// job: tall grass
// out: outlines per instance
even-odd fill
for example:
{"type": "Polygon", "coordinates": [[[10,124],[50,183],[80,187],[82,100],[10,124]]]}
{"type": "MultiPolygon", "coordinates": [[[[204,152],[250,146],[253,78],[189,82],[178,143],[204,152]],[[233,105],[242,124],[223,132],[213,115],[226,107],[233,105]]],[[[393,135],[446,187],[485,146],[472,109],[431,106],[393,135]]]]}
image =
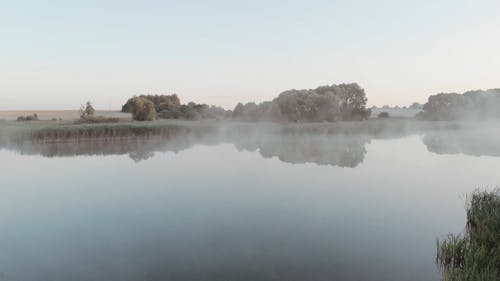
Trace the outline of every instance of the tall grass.
{"type": "Polygon", "coordinates": [[[189,131],[193,130],[200,131],[214,129],[215,122],[205,122],[202,124],[198,122],[166,121],[142,122],[93,123],[56,122],[46,121],[38,122],[24,122],[22,124],[11,122],[6,122],[0,123],[0,143],[16,143],[28,141],[31,142],[51,142],[76,140],[93,140],[97,139],[101,140],[108,139],[143,137],[162,136],[169,136],[180,131],[189,131]]]}
{"type": "Polygon", "coordinates": [[[461,127],[457,124],[446,122],[426,122],[422,121],[390,118],[386,120],[372,120],[360,122],[314,123],[247,123],[211,120],[193,121],[169,120],[161,120],[142,122],[123,121],[117,122],[90,122],[54,121],[21,122],[9,121],[0,121],[0,148],[10,143],[37,142],[57,142],[87,140],[101,140],[139,137],[144,138],[162,136],[169,136],[173,133],[180,131],[193,131],[198,132],[218,130],[236,133],[241,131],[247,135],[250,130],[259,133],[278,133],[288,135],[326,134],[331,135],[367,135],[379,138],[401,136],[435,130],[448,129],[454,130],[461,127]]]}
{"type": "Polygon", "coordinates": [[[442,271],[444,281],[496,281],[500,280],[500,188],[497,188],[490,192],[480,191],[476,191],[469,197],[469,201],[467,209],[467,221],[465,233],[461,235],[456,235],[450,234],[444,241],[437,240],[437,251],[436,262],[442,271]]]}

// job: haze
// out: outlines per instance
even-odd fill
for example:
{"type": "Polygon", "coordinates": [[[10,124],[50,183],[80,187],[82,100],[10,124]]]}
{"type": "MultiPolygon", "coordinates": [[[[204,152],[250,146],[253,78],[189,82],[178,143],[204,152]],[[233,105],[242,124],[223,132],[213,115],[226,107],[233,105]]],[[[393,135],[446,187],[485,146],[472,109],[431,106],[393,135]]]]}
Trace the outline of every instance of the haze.
{"type": "Polygon", "coordinates": [[[233,108],[237,102],[270,100],[282,91],[293,88],[301,89],[342,82],[357,82],[367,91],[368,105],[408,105],[414,102],[424,102],[429,95],[441,92],[463,92],[467,90],[495,88],[499,85],[500,61],[498,28],[500,24],[500,2],[496,1],[441,1],[250,1],[92,1],[13,1],[2,3],[0,10],[0,93],[0,110],[27,109],[74,109],[87,100],[92,100],[98,109],[119,109],[125,99],[135,94],[178,94],[185,101],[191,100],[233,108]]]}

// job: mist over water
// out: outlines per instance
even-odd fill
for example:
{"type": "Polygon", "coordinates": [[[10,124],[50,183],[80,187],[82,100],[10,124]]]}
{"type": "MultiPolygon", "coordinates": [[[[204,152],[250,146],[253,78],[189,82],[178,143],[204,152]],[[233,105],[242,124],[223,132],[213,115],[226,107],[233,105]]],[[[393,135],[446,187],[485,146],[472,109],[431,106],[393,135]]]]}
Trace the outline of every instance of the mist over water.
{"type": "Polygon", "coordinates": [[[214,146],[230,143],[239,151],[257,152],[264,158],[276,158],[283,162],[297,164],[310,163],[353,168],[363,162],[366,154],[366,146],[373,140],[388,140],[418,135],[429,152],[440,154],[461,154],[477,156],[500,156],[500,127],[498,122],[484,122],[479,124],[470,122],[446,122],[437,126],[433,125],[422,128],[410,123],[393,127],[385,125],[375,130],[354,124],[337,127],[325,123],[289,125],[239,123],[196,127],[190,129],[173,127],[168,134],[155,136],[74,140],[16,141],[0,143],[0,148],[15,151],[23,155],[41,155],[47,157],[67,157],[83,155],[89,156],[106,155],[128,155],[132,160],[139,162],[151,158],[158,152],[171,152],[178,153],[198,145],[214,146]]]}
{"type": "Polygon", "coordinates": [[[463,230],[465,195],[478,187],[492,187],[500,183],[500,150],[498,125],[491,123],[479,127],[468,124],[427,131],[403,129],[375,132],[332,129],[326,125],[304,126],[221,126],[201,132],[195,130],[179,132],[168,136],[122,140],[40,143],[9,143],[0,153],[3,164],[0,180],[0,280],[440,280],[434,262],[436,237],[463,230]]]}

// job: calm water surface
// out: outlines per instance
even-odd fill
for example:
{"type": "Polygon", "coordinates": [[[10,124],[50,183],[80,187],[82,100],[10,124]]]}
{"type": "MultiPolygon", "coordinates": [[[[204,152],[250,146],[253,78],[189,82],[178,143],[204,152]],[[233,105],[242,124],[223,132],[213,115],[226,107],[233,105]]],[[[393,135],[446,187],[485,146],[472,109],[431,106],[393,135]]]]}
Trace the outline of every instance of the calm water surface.
{"type": "Polygon", "coordinates": [[[434,265],[435,239],[448,233],[461,231],[465,223],[465,195],[477,187],[492,187],[500,183],[498,147],[483,151],[449,142],[460,138],[438,135],[413,135],[386,139],[289,137],[212,141],[191,140],[184,146],[164,144],[165,148],[146,151],[107,150],[98,145],[87,147],[92,153],[77,153],[76,144],[64,147],[74,152],[60,155],[58,146],[34,153],[31,149],[0,150],[0,280],[331,280],[439,280],[439,273],[434,265]]]}

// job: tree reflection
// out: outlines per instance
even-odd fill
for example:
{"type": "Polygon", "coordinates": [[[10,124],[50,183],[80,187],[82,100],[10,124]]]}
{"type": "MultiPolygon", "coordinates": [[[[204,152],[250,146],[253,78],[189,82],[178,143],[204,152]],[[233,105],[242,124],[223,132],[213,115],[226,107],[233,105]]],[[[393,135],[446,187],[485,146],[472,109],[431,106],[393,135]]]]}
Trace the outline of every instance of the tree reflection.
{"type": "Polygon", "coordinates": [[[75,141],[41,142],[27,141],[10,143],[7,147],[22,154],[35,155],[41,155],[45,157],[68,157],[82,155],[94,156],[105,155],[127,155],[136,162],[144,161],[154,156],[156,152],[172,152],[177,153],[197,145],[215,145],[225,143],[231,143],[239,150],[256,151],[264,158],[277,158],[283,162],[296,164],[303,163],[314,163],[320,165],[328,165],[344,167],[355,167],[362,162],[366,153],[365,144],[369,142],[370,138],[364,135],[353,135],[322,133],[314,133],[276,126],[265,127],[243,125],[199,130],[195,128],[187,130],[172,130],[168,135],[126,138],[109,138],[105,140],[94,139],[75,141]]]}
{"type": "Polygon", "coordinates": [[[349,137],[345,136],[309,135],[292,135],[274,134],[259,138],[235,139],[232,141],[238,150],[258,151],[262,157],[267,158],[277,157],[280,161],[293,164],[314,163],[320,165],[328,165],[344,167],[355,167],[362,162],[366,153],[365,144],[370,140],[363,136],[354,136],[349,137]]]}
{"type": "MultiPolygon", "coordinates": [[[[45,157],[66,157],[82,155],[96,156],[101,155],[127,155],[135,162],[145,161],[153,157],[156,152],[172,152],[177,153],[197,145],[216,145],[224,143],[231,143],[240,151],[249,151],[258,153],[264,158],[276,158],[283,162],[295,164],[312,163],[319,165],[325,165],[354,168],[362,163],[367,152],[366,145],[373,139],[390,139],[423,132],[406,128],[373,129],[353,130],[351,126],[343,128],[341,124],[335,127],[320,124],[310,125],[262,125],[242,124],[238,123],[228,125],[207,127],[199,126],[176,128],[163,132],[159,135],[153,135],[115,138],[59,141],[58,142],[18,141],[4,142],[0,147],[17,151],[22,154],[35,155],[41,155],[45,157]]],[[[500,144],[497,140],[500,133],[498,126],[466,127],[453,127],[439,127],[425,132],[423,142],[427,147],[428,151],[439,154],[456,154],[500,156],[500,144]]]]}
{"type": "Polygon", "coordinates": [[[462,154],[474,156],[500,156],[500,143],[499,139],[500,133],[500,129],[496,127],[483,126],[483,127],[472,128],[460,130],[444,131],[435,131],[425,134],[423,141],[429,151],[438,154],[462,154]]]}

